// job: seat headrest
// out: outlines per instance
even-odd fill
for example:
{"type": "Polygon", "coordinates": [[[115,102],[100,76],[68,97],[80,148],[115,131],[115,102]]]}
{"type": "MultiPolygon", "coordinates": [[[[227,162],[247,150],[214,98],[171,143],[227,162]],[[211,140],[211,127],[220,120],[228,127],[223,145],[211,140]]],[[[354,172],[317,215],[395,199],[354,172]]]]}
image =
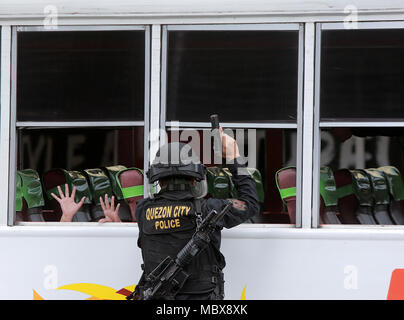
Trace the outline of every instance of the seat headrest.
{"type": "Polygon", "coordinates": [[[296,167],[287,167],[281,169],[276,172],[275,176],[275,180],[283,202],[286,204],[289,217],[290,223],[295,224],[296,222],[296,167]]]}
{"type": "Polygon", "coordinates": [[[292,197],[296,197],[296,167],[287,167],[281,169],[276,172],[276,181],[281,197],[284,202],[286,198],[292,197]]]}
{"type": "Polygon", "coordinates": [[[142,170],[137,168],[128,168],[123,170],[122,170],[117,173],[117,182],[121,189],[124,198],[127,202],[133,200],[137,200],[144,195],[144,174],[142,170]]]}

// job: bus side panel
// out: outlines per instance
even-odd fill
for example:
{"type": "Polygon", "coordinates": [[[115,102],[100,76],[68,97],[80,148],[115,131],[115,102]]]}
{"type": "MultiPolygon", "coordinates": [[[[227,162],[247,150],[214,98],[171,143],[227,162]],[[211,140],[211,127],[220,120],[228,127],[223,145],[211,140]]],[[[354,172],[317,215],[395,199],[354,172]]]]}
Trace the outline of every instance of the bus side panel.
{"type": "MultiPolygon", "coordinates": [[[[222,243],[222,251],[226,257],[225,280],[226,299],[386,299],[393,270],[404,267],[404,242],[379,240],[375,241],[361,240],[274,238],[235,238],[230,231],[225,231],[222,243]]],[[[136,244],[137,233],[132,236],[113,237],[85,236],[58,236],[54,237],[26,236],[0,236],[2,259],[0,266],[0,299],[124,299],[127,293],[137,282],[141,274],[141,254],[136,244]]]]}

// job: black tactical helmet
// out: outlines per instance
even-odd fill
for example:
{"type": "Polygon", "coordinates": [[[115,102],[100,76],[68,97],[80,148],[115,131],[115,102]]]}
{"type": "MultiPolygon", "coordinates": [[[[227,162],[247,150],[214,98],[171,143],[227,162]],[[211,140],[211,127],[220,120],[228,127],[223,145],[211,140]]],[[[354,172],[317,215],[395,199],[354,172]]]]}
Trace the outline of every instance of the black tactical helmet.
{"type": "Polygon", "coordinates": [[[157,152],[156,157],[147,173],[148,178],[150,183],[152,183],[163,178],[170,177],[186,177],[193,178],[198,181],[205,180],[206,169],[204,165],[200,163],[199,157],[195,155],[190,145],[179,142],[172,142],[162,146],[157,152]]]}

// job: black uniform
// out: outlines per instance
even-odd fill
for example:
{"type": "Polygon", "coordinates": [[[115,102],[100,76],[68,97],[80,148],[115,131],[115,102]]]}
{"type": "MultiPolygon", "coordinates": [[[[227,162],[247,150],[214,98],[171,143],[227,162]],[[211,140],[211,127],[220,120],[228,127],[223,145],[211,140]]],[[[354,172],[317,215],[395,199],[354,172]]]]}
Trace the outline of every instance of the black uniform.
{"type": "MultiPolygon", "coordinates": [[[[220,212],[226,204],[227,200],[211,198],[198,200],[194,199],[189,189],[184,191],[169,191],[161,192],[152,199],[143,199],[138,202],[136,209],[136,218],[138,222],[139,230],[138,246],[142,249],[145,275],[149,273],[165,258],[169,255],[174,258],[194,234],[196,226],[196,219],[200,213],[203,217],[213,209],[220,212]]],[[[238,199],[233,199],[233,205],[221,221],[211,237],[211,242],[184,270],[191,275],[175,299],[223,299],[224,295],[223,288],[224,282],[222,270],[225,266],[225,259],[220,250],[222,227],[230,228],[242,223],[259,212],[258,197],[254,180],[248,175],[239,175],[237,169],[245,166],[236,162],[227,166],[232,175],[232,179],[238,193],[238,199]]]]}

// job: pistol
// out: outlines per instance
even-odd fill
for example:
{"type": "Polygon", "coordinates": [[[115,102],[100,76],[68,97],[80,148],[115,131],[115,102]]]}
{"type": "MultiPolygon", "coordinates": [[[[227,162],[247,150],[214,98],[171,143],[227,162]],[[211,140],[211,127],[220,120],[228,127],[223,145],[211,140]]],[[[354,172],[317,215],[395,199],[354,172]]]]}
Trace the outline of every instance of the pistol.
{"type": "Polygon", "coordinates": [[[217,114],[214,114],[210,116],[211,125],[211,129],[213,134],[213,140],[214,138],[213,144],[213,148],[215,156],[221,158],[222,156],[222,147],[221,138],[219,130],[219,118],[217,114]]]}

